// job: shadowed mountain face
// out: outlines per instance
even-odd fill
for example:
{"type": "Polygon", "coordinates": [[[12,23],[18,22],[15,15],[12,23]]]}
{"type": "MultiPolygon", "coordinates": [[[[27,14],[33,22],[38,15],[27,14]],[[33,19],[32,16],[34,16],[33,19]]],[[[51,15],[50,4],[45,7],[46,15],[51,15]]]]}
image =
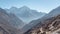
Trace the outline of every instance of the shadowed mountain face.
{"type": "Polygon", "coordinates": [[[23,27],[24,25],[24,23],[17,17],[13,14],[12,13],[8,14],[5,10],[0,8],[0,24],[7,24],[8,26],[8,24],[13,27],[18,29],[23,27]],[[22,24],[23,24],[23,25],[22,26],[22,24]]]}
{"type": "Polygon", "coordinates": [[[27,7],[28,6],[24,6],[20,8],[13,7],[9,9],[7,9],[7,12],[10,12],[16,14],[16,16],[18,16],[22,21],[27,23],[33,20],[40,18],[45,15],[45,13],[39,12],[38,12],[35,10],[33,10],[27,7]]]}

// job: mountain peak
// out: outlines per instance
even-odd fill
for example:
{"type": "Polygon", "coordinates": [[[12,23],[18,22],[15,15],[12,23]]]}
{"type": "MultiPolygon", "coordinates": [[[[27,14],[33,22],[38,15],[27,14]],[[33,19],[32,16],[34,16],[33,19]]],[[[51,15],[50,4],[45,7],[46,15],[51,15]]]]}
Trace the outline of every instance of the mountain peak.
{"type": "Polygon", "coordinates": [[[26,6],[23,6],[19,9],[30,9],[30,8],[26,6]]]}

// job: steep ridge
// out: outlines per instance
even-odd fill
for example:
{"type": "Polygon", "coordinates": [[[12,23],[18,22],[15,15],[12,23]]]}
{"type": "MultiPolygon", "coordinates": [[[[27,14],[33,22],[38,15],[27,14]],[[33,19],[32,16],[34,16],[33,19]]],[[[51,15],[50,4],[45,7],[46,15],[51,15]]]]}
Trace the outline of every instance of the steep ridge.
{"type": "Polygon", "coordinates": [[[7,13],[5,10],[0,8],[0,34],[20,34],[20,29],[19,31],[20,27],[21,26],[23,26],[19,24],[24,22],[21,21],[20,23],[20,21],[16,16],[12,14],[12,15],[7,13]],[[17,21],[17,22],[16,23],[16,21],[17,21]]]}
{"type": "Polygon", "coordinates": [[[52,17],[48,19],[47,19],[43,22],[46,22],[39,27],[32,28],[24,34],[60,34],[60,15],[57,16],[53,17],[52,17]]]}
{"type": "Polygon", "coordinates": [[[0,22],[4,22],[2,23],[6,22],[7,23],[16,28],[22,28],[24,26],[24,22],[21,21],[23,20],[21,20],[13,14],[12,13],[8,14],[4,9],[0,9],[0,22]],[[8,23],[8,22],[9,22],[10,23],[8,23]],[[23,25],[22,26],[22,24],[23,24],[23,25]]]}
{"type": "MultiPolygon", "coordinates": [[[[8,22],[8,20],[7,21],[4,18],[5,15],[7,17],[7,13],[5,12],[6,11],[0,8],[0,34],[12,34],[12,33],[14,34],[15,32],[14,29],[17,30],[14,27],[10,26],[10,24],[9,24],[10,22],[8,22]],[[9,30],[10,30],[10,31],[9,30]],[[13,31],[13,32],[12,32],[13,31]],[[13,33],[14,32],[14,33],[13,33]]],[[[6,19],[8,19],[6,18],[6,19]]]]}

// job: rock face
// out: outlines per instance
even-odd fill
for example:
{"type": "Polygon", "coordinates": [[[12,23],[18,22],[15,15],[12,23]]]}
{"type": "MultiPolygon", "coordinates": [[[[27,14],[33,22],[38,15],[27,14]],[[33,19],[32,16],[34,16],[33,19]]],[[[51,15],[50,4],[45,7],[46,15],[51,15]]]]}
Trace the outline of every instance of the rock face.
{"type": "Polygon", "coordinates": [[[38,27],[32,28],[24,34],[60,34],[60,15],[57,16],[53,17],[52,17],[48,19],[47,19],[43,22],[46,22],[40,26],[42,27],[38,27]]]}

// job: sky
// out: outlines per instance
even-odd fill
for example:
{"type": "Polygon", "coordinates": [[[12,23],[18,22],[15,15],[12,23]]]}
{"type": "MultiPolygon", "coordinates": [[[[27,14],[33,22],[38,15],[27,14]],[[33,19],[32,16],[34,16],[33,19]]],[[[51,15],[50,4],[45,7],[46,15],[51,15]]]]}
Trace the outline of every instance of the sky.
{"type": "Polygon", "coordinates": [[[48,13],[53,9],[59,6],[60,6],[60,0],[0,0],[0,7],[3,8],[7,8],[14,7],[18,7],[18,8],[23,6],[27,6],[32,9],[37,10],[39,12],[43,12],[48,13]]]}

